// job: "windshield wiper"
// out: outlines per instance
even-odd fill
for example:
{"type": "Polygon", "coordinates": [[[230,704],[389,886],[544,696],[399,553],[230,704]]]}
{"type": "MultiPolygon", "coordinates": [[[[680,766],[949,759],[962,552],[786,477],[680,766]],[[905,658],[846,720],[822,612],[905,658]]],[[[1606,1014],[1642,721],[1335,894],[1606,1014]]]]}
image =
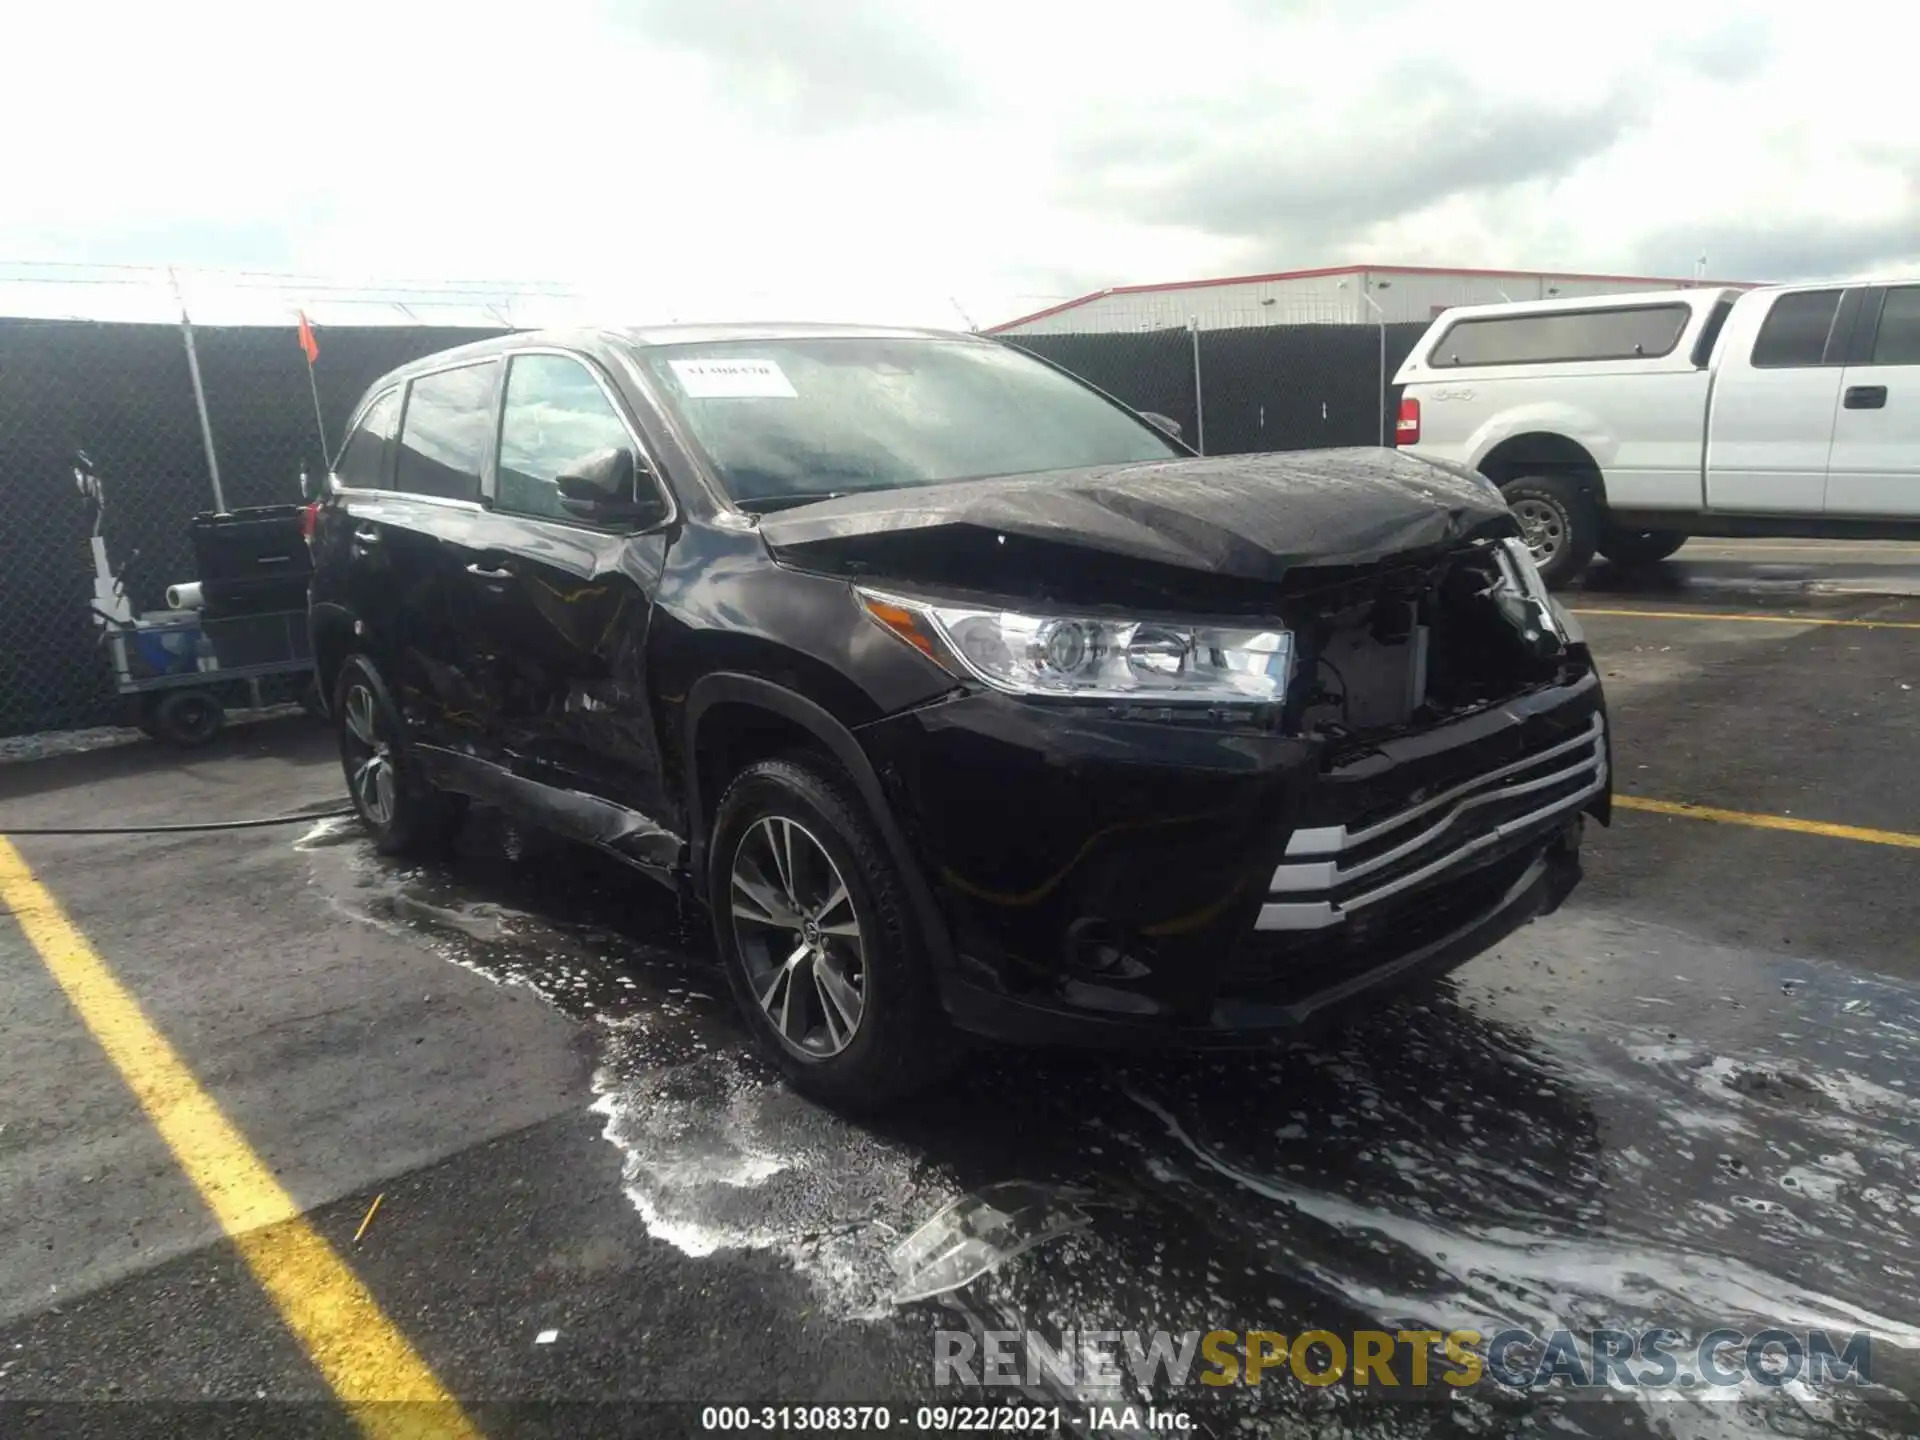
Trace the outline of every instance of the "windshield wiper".
{"type": "Polygon", "coordinates": [[[743,511],[758,514],[839,498],[851,492],[842,490],[837,491],[788,492],[779,494],[738,499],[734,501],[735,506],[743,511]]]}

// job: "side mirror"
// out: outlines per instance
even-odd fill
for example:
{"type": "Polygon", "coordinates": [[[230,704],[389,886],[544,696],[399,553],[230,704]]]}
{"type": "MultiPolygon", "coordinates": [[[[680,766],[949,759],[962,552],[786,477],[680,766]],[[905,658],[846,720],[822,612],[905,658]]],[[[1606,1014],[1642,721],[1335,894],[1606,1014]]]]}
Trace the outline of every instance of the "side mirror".
{"type": "Polygon", "coordinates": [[[638,480],[641,470],[632,451],[624,447],[614,447],[589,454],[555,479],[563,508],[576,517],[596,524],[635,524],[659,518],[662,508],[651,492],[642,500],[639,495],[638,480]]]}
{"type": "Polygon", "coordinates": [[[1157,412],[1139,412],[1144,419],[1177,440],[1182,437],[1182,427],[1176,420],[1157,412]]]}

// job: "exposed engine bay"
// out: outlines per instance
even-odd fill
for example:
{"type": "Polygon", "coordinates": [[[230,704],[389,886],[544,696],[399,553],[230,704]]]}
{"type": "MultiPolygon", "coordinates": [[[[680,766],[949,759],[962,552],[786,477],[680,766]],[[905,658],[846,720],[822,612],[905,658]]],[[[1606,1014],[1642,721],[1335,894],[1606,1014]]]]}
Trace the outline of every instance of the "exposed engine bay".
{"type": "Polygon", "coordinates": [[[1568,641],[1544,593],[1533,594],[1506,541],[1474,543],[1427,563],[1390,569],[1289,598],[1285,615],[1296,634],[1299,670],[1290,699],[1290,728],[1301,733],[1362,740],[1435,723],[1485,707],[1560,677],[1568,641]]]}

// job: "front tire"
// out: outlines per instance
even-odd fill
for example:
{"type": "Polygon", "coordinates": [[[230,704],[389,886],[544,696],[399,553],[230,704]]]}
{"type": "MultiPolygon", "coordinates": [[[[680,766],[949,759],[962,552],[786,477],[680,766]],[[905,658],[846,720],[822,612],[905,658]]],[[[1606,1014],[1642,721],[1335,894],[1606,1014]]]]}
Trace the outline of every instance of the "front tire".
{"type": "Polygon", "coordinates": [[[1578,479],[1564,475],[1532,475],[1512,479],[1500,487],[1521,528],[1543,578],[1550,587],[1559,588],[1577,578],[1587,567],[1597,550],[1599,537],[1599,515],[1591,494],[1578,479]]]}
{"type": "Polygon", "coordinates": [[[1654,530],[1650,531],[1614,531],[1603,537],[1599,548],[1602,555],[1614,564],[1624,567],[1653,564],[1669,558],[1683,546],[1689,537],[1681,532],[1654,530]]]}
{"type": "Polygon", "coordinates": [[[402,721],[378,672],[366,657],[355,655],[345,663],[338,679],[334,709],[343,770],[353,808],[382,854],[428,853],[444,846],[464,818],[465,798],[436,791],[419,773],[406,749],[402,721]]]}
{"type": "Polygon", "coordinates": [[[951,1036],[937,1002],[923,939],[897,865],[849,779],[828,761],[809,756],[758,761],[739,773],[720,800],[708,860],[708,886],[718,951],[737,1002],[761,1049],[801,1092],[841,1108],[872,1109],[897,1101],[939,1077],[952,1054],[951,1036]]]}

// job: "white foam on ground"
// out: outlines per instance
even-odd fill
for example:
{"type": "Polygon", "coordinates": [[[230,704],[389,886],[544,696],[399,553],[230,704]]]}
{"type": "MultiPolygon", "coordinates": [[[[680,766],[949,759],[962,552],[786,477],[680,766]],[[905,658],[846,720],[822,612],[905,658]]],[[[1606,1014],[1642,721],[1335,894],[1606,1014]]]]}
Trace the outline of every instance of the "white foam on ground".
{"type": "Polygon", "coordinates": [[[359,822],[355,816],[339,816],[320,820],[292,843],[296,850],[310,850],[336,841],[359,829],[359,822]]]}
{"type": "Polygon", "coordinates": [[[652,1236],[695,1258],[735,1249],[781,1254],[809,1279],[829,1311],[848,1318],[875,1318],[890,1311],[894,1278],[888,1255],[901,1233],[957,1193],[928,1173],[920,1155],[882,1139],[803,1098],[735,1046],[702,1048],[683,1033],[658,1034],[645,1016],[608,1023],[607,1058],[594,1075],[595,1112],[604,1118],[603,1137],[621,1153],[624,1190],[652,1236]]]}

